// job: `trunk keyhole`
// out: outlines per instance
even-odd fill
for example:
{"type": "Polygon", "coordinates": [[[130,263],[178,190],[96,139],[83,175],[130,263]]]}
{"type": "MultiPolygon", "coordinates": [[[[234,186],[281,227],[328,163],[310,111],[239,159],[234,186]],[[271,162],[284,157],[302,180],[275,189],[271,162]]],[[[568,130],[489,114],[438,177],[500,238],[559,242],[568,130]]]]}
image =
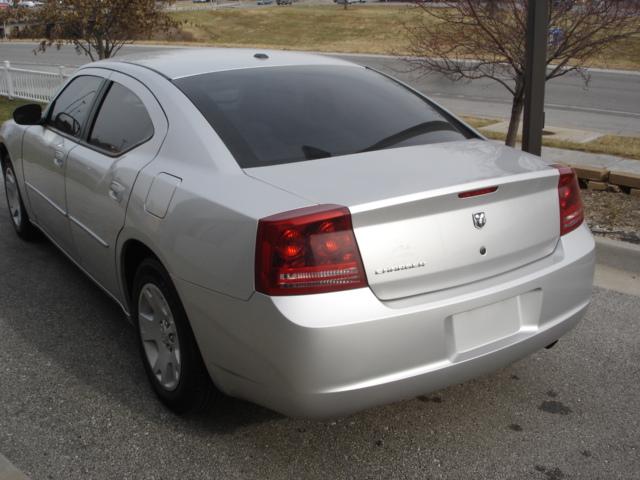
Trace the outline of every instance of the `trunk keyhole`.
{"type": "Polygon", "coordinates": [[[486,253],[486,249],[483,245],[479,250],[480,254],[484,256],[486,253]]]}

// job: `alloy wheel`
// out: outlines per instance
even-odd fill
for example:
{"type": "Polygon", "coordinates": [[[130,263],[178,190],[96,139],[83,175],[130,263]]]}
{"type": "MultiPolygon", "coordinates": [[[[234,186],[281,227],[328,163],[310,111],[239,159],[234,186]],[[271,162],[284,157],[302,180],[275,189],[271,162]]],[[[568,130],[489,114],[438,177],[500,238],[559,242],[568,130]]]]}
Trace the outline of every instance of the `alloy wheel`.
{"type": "Polygon", "coordinates": [[[15,226],[19,228],[22,221],[22,212],[19,193],[15,175],[11,167],[7,167],[5,171],[5,188],[7,197],[7,201],[10,214],[15,226]]]}
{"type": "Polygon", "coordinates": [[[138,302],[138,322],[141,339],[148,364],[160,385],[167,391],[174,391],[179,384],[181,372],[181,352],[178,334],[173,314],[165,297],[160,289],[154,283],[146,283],[140,291],[138,302]]]}

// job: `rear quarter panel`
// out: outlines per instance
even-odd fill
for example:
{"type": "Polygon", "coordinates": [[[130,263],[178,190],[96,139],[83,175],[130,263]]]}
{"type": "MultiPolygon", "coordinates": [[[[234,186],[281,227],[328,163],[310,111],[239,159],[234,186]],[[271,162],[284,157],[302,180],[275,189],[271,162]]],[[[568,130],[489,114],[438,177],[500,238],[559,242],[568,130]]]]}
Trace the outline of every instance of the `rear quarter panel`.
{"type": "MultiPolygon", "coordinates": [[[[258,219],[282,211],[308,206],[310,202],[250,177],[243,172],[215,132],[196,108],[177,88],[164,78],[143,69],[135,75],[152,90],[166,113],[169,123],[169,130],[159,154],[139,174],[131,194],[124,228],[118,240],[118,258],[122,257],[123,246],[130,240],[139,240],[155,253],[172,276],[231,297],[246,300],[253,294],[255,242],[258,219]],[[150,214],[145,205],[153,181],[161,172],[180,179],[163,219],[150,214]]],[[[119,261],[120,278],[123,278],[122,265],[119,261]]]]}

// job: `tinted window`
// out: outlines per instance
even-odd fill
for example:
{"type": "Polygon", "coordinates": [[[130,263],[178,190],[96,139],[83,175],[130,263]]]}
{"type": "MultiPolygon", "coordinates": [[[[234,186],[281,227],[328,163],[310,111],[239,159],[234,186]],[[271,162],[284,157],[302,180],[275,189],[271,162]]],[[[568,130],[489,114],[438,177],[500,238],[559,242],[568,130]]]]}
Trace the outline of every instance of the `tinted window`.
{"type": "Polygon", "coordinates": [[[189,97],[217,132],[243,168],[279,164],[395,147],[451,141],[469,138],[472,134],[415,94],[392,80],[364,68],[325,66],[304,66],[300,67],[271,67],[211,73],[175,80],[175,84],[189,97]]]}
{"type": "Polygon", "coordinates": [[[73,80],[56,99],[51,110],[48,123],[53,127],[62,132],[77,137],[79,137],[90,112],[91,107],[103,79],[98,77],[90,76],[80,76],[73,80]]]}
{"type": "Polygon", "coordinates": [[[153,125],[144,104],[133,92],[117,83],[112,83],[103,101],[94,123],[89,139],[89,143],[113,154],[121,153],[149,139],[153,134],[153,125]]]}

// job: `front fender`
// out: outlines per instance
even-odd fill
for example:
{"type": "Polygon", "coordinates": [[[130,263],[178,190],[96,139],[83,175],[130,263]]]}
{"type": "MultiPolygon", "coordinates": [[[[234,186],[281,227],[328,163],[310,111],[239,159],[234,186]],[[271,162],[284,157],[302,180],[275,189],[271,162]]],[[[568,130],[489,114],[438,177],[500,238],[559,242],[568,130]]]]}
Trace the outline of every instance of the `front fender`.
{"type": "MultiPolygon", "coordinates": [[[[24,192],[24,175],[22,163],[22,146],[24,134],[27,127],[16,124],[13,120],[9,120],[0,125],[0,143],[10,158],[16,175],[21,192],[24,192]]],[[[3,161],[5,152],[3,152],[3,161]]]]}

